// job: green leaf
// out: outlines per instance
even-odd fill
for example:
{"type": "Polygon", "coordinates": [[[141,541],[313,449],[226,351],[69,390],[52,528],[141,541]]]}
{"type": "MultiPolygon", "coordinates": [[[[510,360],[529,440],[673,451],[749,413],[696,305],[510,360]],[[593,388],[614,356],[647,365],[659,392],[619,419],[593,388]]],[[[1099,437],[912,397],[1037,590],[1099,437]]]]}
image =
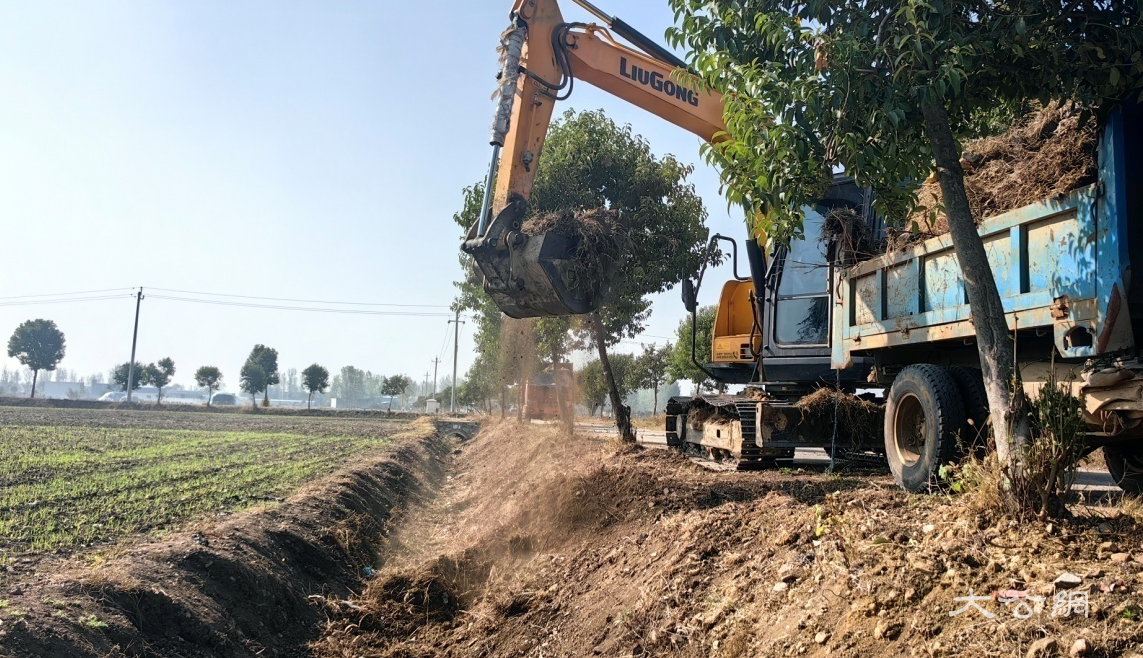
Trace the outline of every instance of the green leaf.
{"type": "Polygon", "coordinates": [[[949,80],[954,94],[959,96],[961,92],[961,77],[957,70],[954,68],[949,70],[949,80]]]}

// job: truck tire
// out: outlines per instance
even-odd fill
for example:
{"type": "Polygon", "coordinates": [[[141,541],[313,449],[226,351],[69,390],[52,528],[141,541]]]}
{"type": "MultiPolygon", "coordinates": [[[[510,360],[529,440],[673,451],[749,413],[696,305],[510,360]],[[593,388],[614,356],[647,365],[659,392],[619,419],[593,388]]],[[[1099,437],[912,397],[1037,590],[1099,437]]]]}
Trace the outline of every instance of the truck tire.
{"type": "Polygon", "coordinates": [[[1143,494],[1143,447],[1120,445],[1118,446],[1104,446],[1103,451],[1106,464],[1109,472],[1116,483],[1125,493],[1137,495],[1143,494]]]}
{"type": "Polygon", "coordinates": [[[966,366],[952,366],[948,370],[956,383],[965,410],[966,420],[961,432],[961,455],[974,454],[982,458],[988,446],[989,432],[988,422],[989,414],[989,406],[982,373],[979,369],[966,366]]]}
{"type": "Polygon", "coordinates": [[[933,364],[918,364],[905,367],[895,378],[888,395],[885,417],[885,442],[887,459],[896,482],[908,492],[927,492],[935,482],[939,466],[953,459],[956,452],[958,436],[965,423],[965,412],[954,378],[947,370],[933,364]]]}

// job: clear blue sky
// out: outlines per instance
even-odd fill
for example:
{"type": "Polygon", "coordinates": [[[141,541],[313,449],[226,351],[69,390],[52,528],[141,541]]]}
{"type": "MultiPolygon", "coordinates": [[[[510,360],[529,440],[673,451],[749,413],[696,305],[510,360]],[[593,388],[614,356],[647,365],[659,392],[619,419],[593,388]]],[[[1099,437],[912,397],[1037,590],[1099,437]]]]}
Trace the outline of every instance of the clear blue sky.
{"type": "MultiPolygon", "coordinates": [[[[510,0],[447,0],[443,2],[141,1],[7,1],[0,4],[0,218],[3,228],[0,297],[141,286],[254,296],[406,304],[449,305],[458,276],[458,232],[452,221],[463,187],[480,179],[486,169],[498,35],[507,25],[510,0]]],[[[175,381],[187,385],[199,364],[219,365],[233,391],[241,363],[255,342],[277,347],[283,369],[320,362],[334,371],[347,364],[386,374],[405,372],[419,381],[438,354],[451,361],[451,342],[443,353],[446,318],[320,314],[193,304],[150,298],[144,300],[137,357],[146,363],[170,355],[180,367],[175,381]]],[[[0,336],[27,318],[53,318],[68,337],[68,355],[60,366],[88,375],[128,360],[134,301],[125,295],[119,299],[69,304],[0,307],[0,336]]],[[[742,236],[741,213],[719,198],[717,174],[701,162],[698,138],[582,83],[564,108],[602,109],[648,138],[654,149],[698,165],[694,180],[709,209],[711,230],[742,236]]],[[[601,0],[598,4],[660,41],[672,17],[665,0],[601,0]]],[[[648,335],[672,337],[683,310],[674,290],[657,299],[648,335]]],[[[469,325],[461,333],[461,373],[473,359],[469,325]]],[[[569,21],[591,18],[568,0],[563,8],[569,21]]],[[[717,285],[705,288],[702,302],[714,303],[717,285]]],[[[724,267],[708,281],[725,279],[724,267]]]]}

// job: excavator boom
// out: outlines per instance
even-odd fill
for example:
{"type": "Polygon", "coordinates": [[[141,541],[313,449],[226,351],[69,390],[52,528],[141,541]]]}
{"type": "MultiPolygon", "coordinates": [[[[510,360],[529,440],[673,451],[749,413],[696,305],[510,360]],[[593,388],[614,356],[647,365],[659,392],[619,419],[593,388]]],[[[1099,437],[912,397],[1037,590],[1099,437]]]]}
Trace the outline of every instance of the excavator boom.
{"type": "Polygon", "coordinates": [[[565,100],[580,79],[711,141],[725,131],[721,95],[695,88],[679,79],[682,62],[616,18],[607,15],[583,0],[575,0],[644,51],[618,44],[606,26],[565,22],[556,0],[517,0],[511,13],[512,25],[502,34],[498,100],[490,141],[493,151],[481,213],[464,240],[462,250],[471,255],[485,278],[485,289],[504,313],[515,318],[588,313],[597,309],[608,291],[616,263],[599,280],[583,281],[577,263],[578,244],[575,236],[556,234],[525,235],[521,230],[528,211],[528,203],[556,101],[565,100]]]}

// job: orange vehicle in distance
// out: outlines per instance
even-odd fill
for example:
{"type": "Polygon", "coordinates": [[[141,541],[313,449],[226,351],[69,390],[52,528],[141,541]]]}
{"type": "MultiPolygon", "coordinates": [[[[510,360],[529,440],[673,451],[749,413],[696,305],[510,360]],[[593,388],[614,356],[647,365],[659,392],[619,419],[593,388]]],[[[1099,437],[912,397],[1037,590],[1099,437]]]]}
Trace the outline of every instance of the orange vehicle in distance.
{"type": "Polygon", "coordinates": [[[568,402],[569,406],[574,404],[573,387],[574,376],[572,366],[568,364],[561,364],[554,369],[534,375],[525,382],[524,401],[524,415],[526,419],[551,420],[558,419],[560,414],[558,392],[563,395],[568,402]]]}

